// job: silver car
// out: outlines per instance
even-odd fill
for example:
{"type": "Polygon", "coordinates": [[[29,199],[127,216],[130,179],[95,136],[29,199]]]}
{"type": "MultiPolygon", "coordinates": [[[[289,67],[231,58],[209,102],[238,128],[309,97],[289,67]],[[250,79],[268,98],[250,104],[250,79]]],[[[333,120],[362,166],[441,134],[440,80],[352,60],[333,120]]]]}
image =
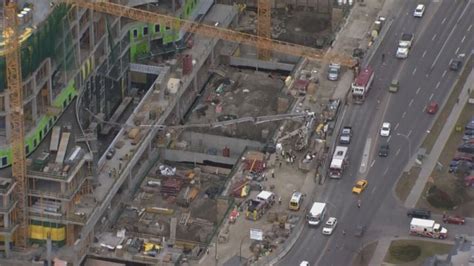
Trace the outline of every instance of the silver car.
{"type": "Polygon", "coordinates": [[[337,81],[339,79],[339,75],[341,67],[341,65],[339,64],[335,64],[331,63],[329,66],[328,73],[328,79],[332,81],[337,81]]]}

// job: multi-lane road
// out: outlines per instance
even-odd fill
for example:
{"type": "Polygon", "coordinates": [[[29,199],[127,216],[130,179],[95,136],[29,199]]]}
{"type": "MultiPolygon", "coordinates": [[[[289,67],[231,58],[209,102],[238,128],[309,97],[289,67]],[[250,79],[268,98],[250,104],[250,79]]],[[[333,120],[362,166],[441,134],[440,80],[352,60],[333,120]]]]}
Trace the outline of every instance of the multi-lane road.
{"type": "Polygon", "coordinates": [[[303,232],[292,249],[281,261],[279,265],[298,265],[303,260],[307,260],[313,265],[349,265],[353,257],[365,243],[382,236],[407,235],[409,220],[405,215],[406,209],[392,195],[392,189],[411,155],[415,153],[419,145],[435,117],[423,112],[428,102],[435,101],[442,105],[459,74],[448,69],[448,65],[451,59],[460,54],[470,54],[474,48],[474,1],[420,1],[426,3],[427,9],[423,18],[414,18],[412,14],[417,3],[413,1],[400,1],[397,14],[393,14],[393,22],[389,30],[369,63],[375,70],[375,80],[367,100],[363,105],[351,105],[344,110],[342,124],[353,126],[354,136],[349,147],[349,165],[342,180],[326,180],[322,195],[316,195],[316,200],[329,203],[328,215],[338,217],[339,224],[334,234],[329,237],[321,235],[321,227],[315,228],[305,227],[303,232]],[[402,33],[415,33],[414,45],[407,59],[403,60],[395,58],[397,42],[402,33]],[[369,182],[369,187],[361,196],[361,209],[357,208],[358,197],[350,193],[355,180],[360,178],[366,178],[369,182]],[[379,137],[380,125],[385,121],[392,123],[392,132],[389,138],[379,137]],[[390,146],[390,154],[386,159],[377,157],[378,148],[381,142],[388,142],[390,146]],[[387,88],[393,78],[399,80],[400,86],[398,93],[390,94],[387,88]],[[357,225],[364,225],[368,228],[363,238],[358,238],[353,235],[357,225]],[[364,150],[369,152],[367,159],[362,161],[364,150]],[[386,54],[383,63],[381,54],[386,54]],[[343,228],[346,232],[345,236],[341,233],[343,228]]]}

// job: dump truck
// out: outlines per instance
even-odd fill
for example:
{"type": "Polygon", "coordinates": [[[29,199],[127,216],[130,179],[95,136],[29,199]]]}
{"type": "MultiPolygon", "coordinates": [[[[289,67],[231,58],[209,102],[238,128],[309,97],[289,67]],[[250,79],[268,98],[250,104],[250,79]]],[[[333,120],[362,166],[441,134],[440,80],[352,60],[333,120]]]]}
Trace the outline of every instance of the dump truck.
{"type": "Polygon", "coordinates": [[[255,197],[257,198],[252,199],[248,202],[246,214],[246,218],[254,221],[259,220],[268,209],[275,203],[275,199],[276,197],[274,193],[269,191],[262,191],[255,197]]]}
{"type": "Polygon", "coordinates": [[[426,219],[412,218],[410,225],[410,228],[409,233],[412,235],[420,236],[438,239],[446,239],[448,231],[438,223],[437,223],[433,220],[426,219]]]}
{"type": "Polygon", "coordinates": [[[409,49],[410,51],[413,42],[414,36],[414,34],[404,33],[403,33],[399,42],[396,54],[396,57],[399,58],[403,59],[408,57],[409,49]]]}

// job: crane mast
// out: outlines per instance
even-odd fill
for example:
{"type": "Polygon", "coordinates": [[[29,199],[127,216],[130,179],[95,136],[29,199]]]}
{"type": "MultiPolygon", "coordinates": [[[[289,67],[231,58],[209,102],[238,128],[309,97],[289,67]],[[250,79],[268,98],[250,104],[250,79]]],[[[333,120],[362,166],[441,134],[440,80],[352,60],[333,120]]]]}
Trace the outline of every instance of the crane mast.
{"type": "Polygon", "coordinates": [[[3,33],[5,40],[6,56],[6,71],[10,108],[10,117],[11,133],[10,140],[12,152],[12,174],[16,184],[14,192],[17,202],[15,217],[19,227],[18,226],[16,237],[16,246],[26,248],[28,244],[28,223],[27,200],[26,156],[24,138],[25,134],[24,129],[24,121],[23,98],[22,82],[20,56],[20,49],[16,8],[16,4],[11,1],[5,6],[4,29],[3,33]]]}

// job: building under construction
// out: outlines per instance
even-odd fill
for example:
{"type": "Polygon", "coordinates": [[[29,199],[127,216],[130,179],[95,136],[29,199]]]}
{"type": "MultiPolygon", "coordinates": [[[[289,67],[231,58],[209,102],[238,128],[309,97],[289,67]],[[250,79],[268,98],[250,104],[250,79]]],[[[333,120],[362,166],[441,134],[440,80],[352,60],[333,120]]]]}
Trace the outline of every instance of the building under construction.
{"type": "MultiPolygon", "coordinates": [[[[211,0],[186,0],[158,1],[123,0],[111,1],[114,6],[105,3],[100,10],[107,14],[88,8],[46,0],[20,0],[16,3],[19,34],[24,118],[24,141],[27,158],[26,197],[26,212],[17,212],[17,179],[12,178],[10,166],[14,163],[10,144],[12,139],[11,110],[9,99],[5,57],[9,52],[2,39],[0,50],[0,155],[0,194],[2,198],[0,212],[0,232],[1,248],[5,258],[0,260],[0,264],[15,261],[55,260],[79,265],[88,254],[90,245],[100,233],[110,229],[121,214],[125,202],[130,200],[158,159],[163,155],[161,149],[175,142],[182,130],[180,125],[190,119],[189,110],[197,107],[196,100],[219,70],[220,63],[235,67],[257,68],[288,74],[292,71],[300,55],[312,50],[289,48],[280,51],[291,54],[283,60],[261,61],[244,56],[249,50],[255,59],[255,50],[238,44],[201,36],[199,30],[190,29],[179,23],[150,23],[153,14],[164,14],[217,28],[236,27],[242,6],[216,4],[211,0]],[[18,222],[23,214],[27,215],[27,248],[17,246],[17,240],[22,237],[18,222]],[[112,8],[120,5],[138,8],[149,13],[119,17],[120,10],[112,8]]],[[[292,101],[286,95],[281,102],[271,115],[288,112],[292,101]]],[[[230,33],[226,40],[246,42],[240,35],[230,33]]],[[[214,118],[220,121],[231,120],[235,117],[214,118]]],[[[280,89],[284,84],[283,79],[278,82],[280,89]]],[[[203,123],[194,117],[195,123],[203,123]]],[[[174,262],[174,256],[166,262],[174,262]]],[[[258,140],[264,142],[259,134],[258,140]]],[[[224,85],[231,85],[224,80],[224,85]]]]}

